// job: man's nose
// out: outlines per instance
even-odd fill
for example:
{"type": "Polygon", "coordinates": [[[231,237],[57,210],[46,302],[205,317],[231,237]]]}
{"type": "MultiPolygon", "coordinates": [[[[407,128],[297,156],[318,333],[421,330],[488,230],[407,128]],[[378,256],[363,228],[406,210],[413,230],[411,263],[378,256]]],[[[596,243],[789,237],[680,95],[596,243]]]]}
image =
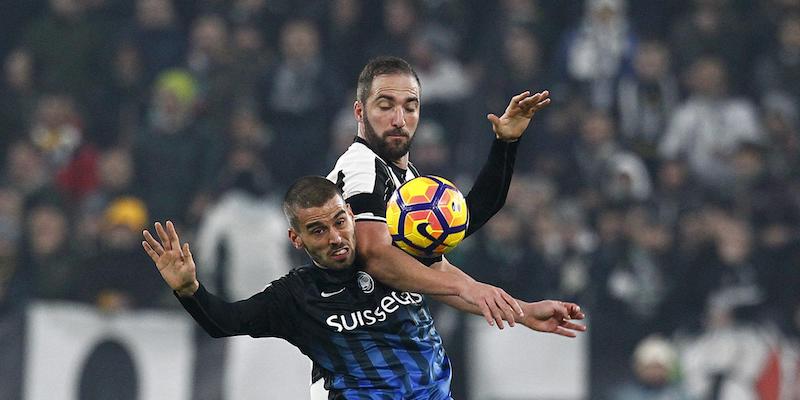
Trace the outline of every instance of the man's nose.
{"type": "Polygon", "coordinates": [[[396,128],[403,128],[406,124],[404,117],[404,110],[401,108],[397,108],[394,113],[394,115],[392,121],[392,126],[396,128]]]}
{"type": "Polygon", "coordinates": [[[343,235],[336,229],[332,229],[330,232],[329,239],[329,243],[332,244],[336,244],[341,243],[343,239],[343,235]]]}

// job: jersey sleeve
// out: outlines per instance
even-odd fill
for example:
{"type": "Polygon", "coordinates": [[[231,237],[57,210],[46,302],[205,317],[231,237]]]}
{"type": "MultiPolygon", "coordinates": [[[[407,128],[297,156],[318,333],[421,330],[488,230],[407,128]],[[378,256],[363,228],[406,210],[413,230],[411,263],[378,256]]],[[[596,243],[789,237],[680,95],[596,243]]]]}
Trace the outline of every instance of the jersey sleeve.
{"type": "Polygon", "coordinates": [[[374,157],[346,160],[342,159],[327,178],[332,181],[341,189],[344,199],[352,208],[356,221],[377,221],[386,222],[386,204],[393,190],[393,183],[386,166],[378,159],[374,157]]]}
{"type": "Polygon", "coordinates": [[[492,145],[488,159],[481,170],[476,181],[466,197],[467,206],[469,210],[470,220],[466,236],[470,235],[481,227],[502,208],[506,200],[514,168],[519,141],[511,142],[506,142],[496,139],[492,145]]]}
{"type": "Polygon", "coordinates": [[[294,330],[293,325],[292,310],[296,308],[294,299],[287,287],[287,276],[275,281],[261,292],[247,299],[235,302],[228,302],[209,292],[202,284],[192,297],[182,297],[175,294],[182,306],[209,335],[215,338],[242,335],[249,335],[253,337],[278,337],[288,339],[294,330]]]}

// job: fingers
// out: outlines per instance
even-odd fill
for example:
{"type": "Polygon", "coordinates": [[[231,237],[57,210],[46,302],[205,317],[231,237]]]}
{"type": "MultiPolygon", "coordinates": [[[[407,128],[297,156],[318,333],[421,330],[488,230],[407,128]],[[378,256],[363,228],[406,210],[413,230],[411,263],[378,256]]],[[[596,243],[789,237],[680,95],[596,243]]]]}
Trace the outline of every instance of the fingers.
{"type": "Polygon", "coordinates": [[[165,251],[173,250],[166,231],[160,222],[155,222],[155,229],[161,243],[165,251]]]}
{"type": "Polygon", "coordinates": [[[582,331],[580,332],[586,331],[586,327],[587,326],[578,324],[568,321],[562,321],[560,325],[563,328],[575,331],[582,331]]]}
{"type": "Polygon", "coordinates": [[[158,256],[162,255],[165,251],[159,242],[151,235],[149,231],[145,230],[144,229],[143,235],[146,241],[142,243],[147,243],[154,252],[158,256]]]}
{"type": "Polygon", "coordinates": [[[502,295],[503,297],[513,310],[520,317],[524,317],[524,312],[521,307],[518,301],[504,291],[503,290],[502,295]]]}
{"type": "Polygon", "coordinates": [[[546,90],[544,91],[525,98],[519,102],[519,107],[524,110],[529,111],[536,111],[550,104],[549,91],[546,90]]]}
{"type": "Polygon", "coordinates": [[[193,257],[190,250],[188,242],[184,243],[182,250],[184,254],[188,261],[193,262],[193,257]]]}
{"type": "Polygon", "coordinates": [[[480,302],[478,305],[481,310],[481,312],[484,317],[489,325],[492,326],[494,325],[494,320],[493,320],[491,312],[486,302],[480,302]]]}
{"type": "Polygon", "coordinates": [[[576,319],[581,320],[585,318],[585,314],[581,310],[580,306],[574,303],[570,303],[564,302],[563,305],[567,308],[569,317],[571,319],[576,319]]]}
{"type": "Polygon", "coordinates": [[[501,122],[500,118],[494,114],[489,114],[488,113],[487,118],[490,122],[491,123],[496,126],[500,124],[501,122]]]}
{"type": "Polygon", "coordinates": [[[496,299],[496,303],[498,307],[503,313],[503,319],[508,323],[510,327],[514,327],[516,322],[515,319],[515,313],[512,306],[508,303],[504,296],[499,297],[501,298],[496,299]]]}
{"type": "Polygon", "coordinates": [[[169,220],[166,222],[167,226],[167,232],[169,236],[170,244],[171,249],[177,249],[180,253],[182,259],[185,255],[181,248],[180,241],[176,230],[173,223],[169,220]]]}
{"type": "Polygon", "coordinates": [[[159,255],[151,246],[147,241],[141,241],[142,245],[145,251],[155,264],[158,262],[159,255]]]}
{"type": "Polygon", "coordinates": [[[563,336],[573,338],[577,337],[577,336],[576,332],[569,330],[559,326],[553,333],[563,336]]]}
{"type": "Polygon", "coordinates": [[[512,107],[516,104],[520,103],[521,101],[530,95],[530,91],[525,91],[513,97],[510,101],[509,106],[512,107]]]}
{"type": "Polygon", "coordinates": [[[487,298],[486,302],[488,306],[491,311],[491,315],[496,323],[498,328],[502,330],[504,327],[503,318],[503,314],[500,308],[497,304],[497,302],[487,298]]]}

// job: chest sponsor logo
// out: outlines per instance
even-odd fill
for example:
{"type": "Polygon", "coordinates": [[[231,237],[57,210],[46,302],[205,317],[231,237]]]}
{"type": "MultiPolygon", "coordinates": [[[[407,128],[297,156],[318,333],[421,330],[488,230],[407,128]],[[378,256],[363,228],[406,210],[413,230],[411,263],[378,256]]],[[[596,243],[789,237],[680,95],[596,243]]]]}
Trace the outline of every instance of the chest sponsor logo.
{"type": "Polygon", "coordinates": [[[378,306],[374,309],[359,310],[346,314],[337,314],[329,316],[326,320],[327,325],[333,328],[336,332],[351,331],[359,327],[370,326],[386,320],[389,314],[393,313],[398,310],[401,306],[418,305],[422,303],[423,299],[421,294],[409,292],[399,292],[393,291],[389,294],[381,299],[378,306]]]}

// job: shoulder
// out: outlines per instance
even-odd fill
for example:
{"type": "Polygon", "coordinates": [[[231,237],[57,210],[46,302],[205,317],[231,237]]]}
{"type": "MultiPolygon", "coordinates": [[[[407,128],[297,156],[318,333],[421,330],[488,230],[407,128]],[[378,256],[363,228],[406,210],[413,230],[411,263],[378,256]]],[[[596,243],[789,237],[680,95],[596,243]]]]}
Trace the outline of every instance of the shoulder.
{"type": "Polygon", "coordinates": [[[389,177],[385,163],[370,149],[362,143],[355,142],[348,149],[337,161],[332,171],[328,174],[327,178],[338,185],[342,190],[345,199],[361,193],[373,193],[376,187],[376,183],[381,184],[389,177]]]}

